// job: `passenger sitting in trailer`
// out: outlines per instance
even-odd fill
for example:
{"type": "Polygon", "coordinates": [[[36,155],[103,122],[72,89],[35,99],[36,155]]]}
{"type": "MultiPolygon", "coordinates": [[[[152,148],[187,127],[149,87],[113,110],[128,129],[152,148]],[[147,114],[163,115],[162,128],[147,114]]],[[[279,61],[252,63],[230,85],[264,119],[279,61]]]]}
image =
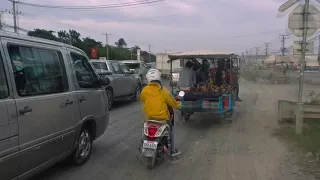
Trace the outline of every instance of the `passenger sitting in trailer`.
{"type": "Polygon", "coordinates": [[[179,75],[179,79],[177,84],[180,90],[186,91],[184,90],[189,90],[195,86],[196,82],[196,74],[194,70],[193,69],[194,63],[191,61],[187,61],[184,68],[180,71],[179,75]]]}

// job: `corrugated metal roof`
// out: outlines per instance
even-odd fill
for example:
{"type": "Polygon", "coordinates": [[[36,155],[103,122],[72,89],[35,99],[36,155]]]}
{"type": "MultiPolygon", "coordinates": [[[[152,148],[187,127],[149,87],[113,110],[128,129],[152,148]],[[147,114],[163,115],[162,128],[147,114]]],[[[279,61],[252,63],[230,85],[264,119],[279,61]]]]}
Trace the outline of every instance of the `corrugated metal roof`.
{"type": "Polygon", "coordinates": [[[193,51],[180,53],[173,55],[169,55],[170,60],[168,62],[183,58],[186,59],[202,58],[211,59],[209,58],[227,59],[231,57],[229,56],[233,56],[235,55],[234,53],[226,52],[221,52],[210,50],[199,50],[197,51],[193,51]]]}
{"type": "Polygon", "coordinates": [[[184,52],[180,53],[179,53],[175,55],[181,56],[185,56],[200,55],[221,55],[221,54],[225,55],[234,54],[231,52],[221,52],[210,50],[199,50],[197,51],[184,52]]]}

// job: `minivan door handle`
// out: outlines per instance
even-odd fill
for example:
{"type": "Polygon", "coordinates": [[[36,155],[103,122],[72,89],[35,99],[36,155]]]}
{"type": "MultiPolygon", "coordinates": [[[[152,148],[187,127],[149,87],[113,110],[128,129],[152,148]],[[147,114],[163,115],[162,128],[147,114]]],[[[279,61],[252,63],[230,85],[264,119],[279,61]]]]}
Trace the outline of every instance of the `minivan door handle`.
{"type": "Polygon", "coordinates": [[[20,109],[19,112],[20,115],[23,115],[29,113],[33,111],[33,109],[28,106],[25,106],[24,109],[20,109]]]}
{"type": "Polygon", "coordinates": [[[68,99],[67,101],[66,99],[65,105],[69,105],[73,104],[73,101],[72,101],[68,99]]]}
{"type": "Polygon", "coordinates": [[[80,103],[86,100],[87,99],[83,96],[79,99],[80,103]]]}

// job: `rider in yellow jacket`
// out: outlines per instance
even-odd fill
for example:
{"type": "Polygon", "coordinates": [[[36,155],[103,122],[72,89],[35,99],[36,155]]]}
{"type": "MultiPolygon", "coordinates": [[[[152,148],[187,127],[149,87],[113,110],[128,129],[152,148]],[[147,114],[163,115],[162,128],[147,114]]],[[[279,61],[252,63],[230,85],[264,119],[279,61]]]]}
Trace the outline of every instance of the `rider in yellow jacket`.
{"type": "Polygon", "coordinates": [[[170,114],[167,106],[171,106],[172,108],[179,109],[181,106],[181,102],[177,101],[173,98],[168,90],[160,84],[156,82],[149,82],[147,86],[142,91],[140,96],[140,100],[144,103],[144,111],[148,119],[170,120],[170,114]]]}
{"type": "MultiPolygon", "coordinates": [[[[150,69],[147,74],[146,77],[149,83],[148,84],[142,91],[140,97],[140,99],[143,103],[144,112],[145,112],[147,119],[158,120],[163,120],[167,121],[170,126],[171,131],[173,128],[173,124],[170,117],[169,106],[176,109],[180,109],[181,107],[181,102],[177,101],[172,97],[170,93],[166,88],[162,86],[161,81],[161,73],[156,69],[150,69]]],[[[179,154],[181,153],[177,150],[171,149],[171,155],[174,156],[179,154]]],[[[175,147],[173,145],[173,141],[171,141],[171,146],[171,147],[175,147]]],[[[170,139],[171,140],[173,139],[173,133],[170,139]]]]}

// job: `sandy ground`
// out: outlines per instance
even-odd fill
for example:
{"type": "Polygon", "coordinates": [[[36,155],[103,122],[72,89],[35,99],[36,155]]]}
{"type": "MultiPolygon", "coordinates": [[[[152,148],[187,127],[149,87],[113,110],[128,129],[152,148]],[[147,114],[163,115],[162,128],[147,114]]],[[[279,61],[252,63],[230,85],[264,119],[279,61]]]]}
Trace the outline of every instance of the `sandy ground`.
{"type": "Polygon", "coordinates": [[[290,89],[290,87],[263,85],[242,80],[240,97],[245,101],[237,105],[233,118],[234,124],[217,123],[213,114],[208,113],[204,114],[196,113],[192,116],[189,122],[177,121],[176,126],[176,145],[182,152],[179,162],[173,163],[169,161],[150,171],[137,160],[137,148],[142,129],[142,118],[141,105],[137,103],[123,103],[114,108],[111,113],[111,121],[107,132],[95,142],[93,153],[89,162],[79,168],[62,166],[53,167],[33,179],[38,180],[133,180],[145,180],[149,179],[160,180],[166,179],[179,180],[298,180],[313,180],[314,178],[306,175],[302,172],[297,164],[297,160],[288,151],[287,146],[272,135],[274,129],[278,128],[276,117],[276,100],[293,98],[295,91],[290,89]]]}

